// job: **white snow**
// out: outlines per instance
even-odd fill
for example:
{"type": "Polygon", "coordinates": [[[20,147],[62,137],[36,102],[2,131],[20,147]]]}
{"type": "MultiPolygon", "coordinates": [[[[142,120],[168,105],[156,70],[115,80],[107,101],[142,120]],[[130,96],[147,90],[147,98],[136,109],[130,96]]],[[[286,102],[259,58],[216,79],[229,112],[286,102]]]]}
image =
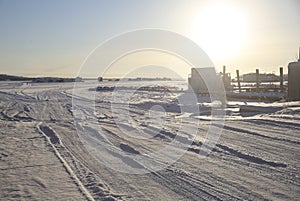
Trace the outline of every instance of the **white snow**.
{"type": "MultiPolygon", "coordinates": [[[[1,127],[0,160],[0,200],[297,200],[300,193],[300,154],[300,102],[264,102],[252,100],[227,100],[227,107],[223,110],[220,102],[209,103],[209,97],[196,97],[196,103],[177,100],[189,100],[189,95],[182,91],[155,92],[151,91],[94,91],[98,85],[113,87],[115,82],[86,81],[75,83],[77,90],[73,90],[74,83],[44,83],[0,82],[0,123],[1,127]],[[214,147],[203,149],[207,133],[212,123],[223,132],[214,147]],[[141,174],[129,174],[121,170],[140,171],[146,169],[150,171],[157,167],[163,167],[158,171],[141,174]],[[208,157],[200,157],[206,154],[204,150],[212,150],[208,157]],[[168,159],[163,151],[169,146],[168,159]],[[213,108],[218,115],[210,116],[213,108]]],[[[185,82],[165,81],[134,82],[119,82],[121,86],[130,88],[145,85],[171,87],[187,89],[185,82]]]]}

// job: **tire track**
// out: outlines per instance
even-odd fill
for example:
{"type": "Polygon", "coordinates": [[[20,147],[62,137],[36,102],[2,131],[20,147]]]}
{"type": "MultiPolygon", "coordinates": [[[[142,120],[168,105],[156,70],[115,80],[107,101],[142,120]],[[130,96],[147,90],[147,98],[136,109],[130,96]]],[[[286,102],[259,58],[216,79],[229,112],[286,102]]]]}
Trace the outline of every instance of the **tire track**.
{"type": "MultiPolygon", "coordinates": [[[[298,145],[300,145],[300,142],[298,141],[291,140],[287,139],[274,137],[268,136],[251,131],[239,128],[226,125],[224,125],[223,128],[224,129],[231,131],[233,131],[239,133],[247,134],[260,137],[267,139],[269,139],[277,141],[286,142],[298,145]]],[[[218,126],[217,124],[216,126],[218,126]]]]}
{"type": "Polygon", "coordinates": [[[61,162],[68,173],[74,180],[77,185],[84,196],[90,201],[95,201],[91,194],[90,193],[85,187],[80,180],[73,171],[72,169],[66,161],[61,155],[58,150],[55,146],[55,144],[59,144],[63,147],[63,144],[60,144],[61,143],[59,138],[50,127],[42,125],[42,122],[39,122],[37,126],[38,131],[44,135],[46,139],[53,149],[55,154],[57,157],[61,162]]]}

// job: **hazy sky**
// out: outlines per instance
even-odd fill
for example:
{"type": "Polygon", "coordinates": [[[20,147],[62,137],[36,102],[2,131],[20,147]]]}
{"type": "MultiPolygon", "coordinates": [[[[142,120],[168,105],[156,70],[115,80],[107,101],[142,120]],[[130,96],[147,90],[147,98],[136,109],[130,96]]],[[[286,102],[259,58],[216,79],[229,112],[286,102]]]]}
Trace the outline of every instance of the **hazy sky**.
{"type": "Polygon", "coordinates": [[[209,56],[219,71],[225,64],[230,72],[234,72],[238,68],[242,73],[253,72],[258,67],[264,72],[277,72],[279,66],[285,66],[285,73],[288,62],[296,60],[297,51],[300,44],[300,0],[242,0],[238,1],[232,0],[217,1],[211,0],[129,0],[125,1],[119,0],[80,1],[72,0],[28,0],[24,1],[6,0],[0,0],[0,73],[33,76],[45,75],[54,76],[76,76],[80,66],[89,53],[103,41],[117,34],[135,29],[152,28],[164,29],[176,32],[189,38],[198,44],[209,56]]]}

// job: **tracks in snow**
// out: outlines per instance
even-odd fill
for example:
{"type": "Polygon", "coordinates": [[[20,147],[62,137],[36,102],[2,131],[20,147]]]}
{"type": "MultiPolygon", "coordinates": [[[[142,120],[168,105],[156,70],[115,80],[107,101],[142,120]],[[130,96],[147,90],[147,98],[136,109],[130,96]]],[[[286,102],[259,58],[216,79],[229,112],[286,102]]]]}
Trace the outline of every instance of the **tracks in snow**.
{"type": "MultiPolygon", "coordinates": [[[[64,93],[55,91],[44,91],[37,93],[36,99],[29,99],[23,91],[12,96],[20,105],[8,104],[12,111],[2,110],[2,119],[10,121],[27,121],[17,112],[23,110],[33,122],[44,121],[37,125],[37,129],[44,136],[54,153],[59,159],[82,193],[89,200],[114,200],[122,198],[132,200],[154,200],[153,198],[168,196],[174,198],[182,198],[192,200],[205,199],[209,200],[240,199],[278,199],[283,198],[287,200],[298,192],[292,189],[299,187],[297,165],[297,154],[299,139],[296,134],[300,124],[294,123],[288,123],[265,120],[248,120],[249,127],[243,127],[238,124],[225,127],[224,141],[219,142],[205,163],[197,162],[196,158],[199,153],[203,140],[193,142],[185,156],[175,164],[158,172],[140,176],[129,176],[111,171],[107,168],[103,168],[94,163],[92,157],[86,157],[87,152],[74,140],[73,135],[69,135],[73,111],[69,100],[64,93]],[[292,137],[286,138],[284,128],[294,132],[292,137]],[[109,184],[111,189],[122,193],[122,197],[110,193],[112,192],[105,183],[109,184]],[[278,129],[277,133],[268,130],[263,125],[265,124],[278,129]],[[287,151],[286,147],[291,147],[291,151],[296,150],[292,155],[287,151]],[[280,141],[284,147],[272,147],[272,145],[278,145],[280,141]],[[41,113],[43,120],[34,116],[41,113]],[[246,138],[239,143],[240,136],[246,138]],[[30,107],[25,107],[27,100],[30,107]],[[259,127],[251,130],[251,126],[259,127]],[[258,151],[263,150],[263,155],[258,151]],[[295,159],[294,163],[289,162],[295,159]],[[281,151],[285,154],[280,155],[281,151]]],[[[99,135],[95,132],[94,138],[101,140],[101,134],[106,134],[116,147],[125,152],[142,154],[161,144],[163,145],[177,138],[179,142],[187,140],[189,136],[182,133],[177,136],[176,123],[173,116],[167,119],[168,125],[159,133],[155,127],[141,125],[147,121],[141,108],[130,108],[132,118],[136,118],[138,125],[145,133],[153,136],[153,144],[142,143],[138,144],[136,140],[131,140],[117,130],[111,113],[107,104],[99,102],[98,108],[97,123],[101,124],[104,128],[99,135]]],[[[82,111],[85,116],[94,115],[88,108],[82,111]]],[[[200,130],[203,135],[206,131],[207,122],[200,130]]],[[[130,130],[127,123],[121,127],[130,130]]],[[[89,127],[84,124],[84,128],[90,132],[89,127]]]]}
{"type": "Polygon", "coordinates": [[[248,130],[235,127],[224,125],[223,128],[224,129],[240,133],[252,135],[264,138],[273,140],[278,141],[286,142],[295,144],[300,145],[300,142],[298,141],[291,140],[287,139],[274,137],[261,134],[258,133],[253,131],[248,130]]]}
{"type": "Polygon", "coordinates": [[[72,169],[63,157],[62,157],[57,148],[55,145],[58,144],[60,144],[60,146],[64,147],[61,143],[58,136],[57,136],[51,128],[45,125],[44,124],[43,126],[41,121],[37,126],[37,128],[46,138],[48,142],[52,147],[55,154],[62,163],[66,170],[69,174],[74,180],[78,186],[80,190],[87,199],[91,201],[94,201],[94,199],[92,196],[79,179],[76,175],[72,169]]]}
{"type": "Polygon", "coordinates": [[[68,150],[64,145],[55,131],[49,126],[41,122],[37,126],[38,131],[43,134],[52,148],[54,153],[61,162],[68,173],[74,181],[79,188],[82,193],[87,199],[91,201],[98,200],[111,201],[115,200],[120,199],[120,196],[111,194],[105,185],[97,181],[96,175],[92,172],[84,165],[70,152],[68,150]]]}

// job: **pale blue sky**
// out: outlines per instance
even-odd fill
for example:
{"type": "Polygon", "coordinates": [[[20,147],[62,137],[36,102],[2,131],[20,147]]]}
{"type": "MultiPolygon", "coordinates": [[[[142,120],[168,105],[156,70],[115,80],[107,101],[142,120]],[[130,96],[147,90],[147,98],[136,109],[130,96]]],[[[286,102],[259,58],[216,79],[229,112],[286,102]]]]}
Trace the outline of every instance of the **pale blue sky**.
{"type": "Polygon", "coordinates": [[[296,55],[300,42],[300,0],[244,0],[239,1],[229,0],[224,1],[198,0],[129,0],[125,1],[119,0],[80,1],[70,0],[18,0],[0,0],[0,73],[33,76],[45,75],[58,76],[74,76],[87,55],[101,42],[117,34],[135,29],[150,28],[166,29],[186,36],[193,40],[207,52],[219,70],[225,64],[233,73],[237,67],[243,72],[255,71],[256,66],[266,72],[278,71],[278,66],[286,66],[288,62],[296,59],[296,55]],[[208,32],[204,35],[205,30],[219,33],[214,38],[221,36],[220,40],[209,38],[212,34],[208,32]],[[233,22],[225,26],[222,18],[233,22]],[[214,28],[206,27],[204,21],[210,23],[214,28]],[[210,14],[202,14],[209,12],[216,18],[212,20],[210,14]],[[230,38],[231,33],[238,33],[235,37],[230,38]],[[217,47],[212,41],[223,47],[217,47]],[[236,21],[237,17],[243,20],[236,21]]]}

